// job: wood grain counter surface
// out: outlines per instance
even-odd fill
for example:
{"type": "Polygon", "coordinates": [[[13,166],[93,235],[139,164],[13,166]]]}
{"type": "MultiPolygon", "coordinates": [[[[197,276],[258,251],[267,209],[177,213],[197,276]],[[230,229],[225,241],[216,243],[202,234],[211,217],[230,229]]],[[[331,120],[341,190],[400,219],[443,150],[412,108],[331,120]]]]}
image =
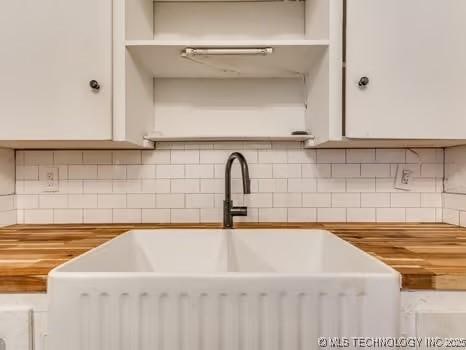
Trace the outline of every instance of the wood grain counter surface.
{"type": "MultiPolygon", "coordinates": [[[[309,224],[275,224],[240,224],[238,228],[316,228],[328,230],[391,266],[402,274],[402,289],[431,290],[466,290],[466,229],[446,224],[309,224]]],[[[55,267],[131,229],[190,228],[221,228],[219,224],[111,224],[107,225],[15,225],[0,229],[0,293],[11,293],[46,292],[47,273],[55,267]]]]}

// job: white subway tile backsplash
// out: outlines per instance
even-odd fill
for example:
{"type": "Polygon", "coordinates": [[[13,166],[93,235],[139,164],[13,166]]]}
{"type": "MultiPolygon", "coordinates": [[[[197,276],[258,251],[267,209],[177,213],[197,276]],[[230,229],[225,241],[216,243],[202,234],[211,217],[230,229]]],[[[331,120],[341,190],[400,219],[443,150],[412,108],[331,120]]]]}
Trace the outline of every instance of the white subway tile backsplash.
{"type": "Polygon", "coordinates": [[[68,178],[71,180],[75,180],[86,179],[90,180],[98,178],[97,177],[97,165],[72,165],[68,166],[68,178]]]}
{"type": "Polygon", "coordinates": [[[440,193],[421,193],[421,207],[434,208],[442,208],[442,194],[440,193]]]}
{"type": "Polygon", "coordinates": [[[158,178],[184,178],[185,176],[185,166],[183,165],[157,165],[156,168],[155,173],[155,177],[158,178]]]}
{"type": "Polygon", "coordinates": [[[127,199],[126,194],[99,194],[97,200],[98,198],[98,208],[112,209],[115,208],[126,208],[127,206],[127,199]]]}
{"type": "Polygon", "coordinates": [[[141,183],[142,187],[142,193],[170,193],[170,179],[143,179],[141,183]]]}
{"type": "Polygon", "coordinates": [[[12,210],[16,208],[16,203],[15,196],[13,195],[0,195],[0,212],[3,211],[7,211],[12,210]]]}
{"type": "Polygon", "coordinates": [[[205,164],[225,164],[230,153],[229,151],[223,150],[201,150],[200,153],[200,163],[205,164]]]}
{"type": "Polygon", "coordinates": [[[273,177],[276,178],[300,178],[301,176],[301,165],[299,164],[273,164],[273,177]]]}
{"type": "Polygon", "coordinates": [[[97,194],[72,194],[68,195],[68,207],[71,208],[97,208],[97,194]]]}
{"type": "MultiPolygon", "coordinates": [[[[16,197],[17,206],[18,208],[27,209],[34,209],[39,208],[39,196],[37,195],[25,195],[17,194],[16,197]]],[[[1,206],[0,211],[5,211],[10,210],[12,209],[5,206],[1,206]]],[[[11,196],[4,196],[7,197],[13,197],[11,196]]],[[[1,199],[3,197],[0,197],[0,201],[1,199]]]]}
{"type": "Polygon", "coordinates": [[[406,209],[404,208],[376,208],[376,216],[377,222],[405,222],[406,220],[406,209]]]}
{"type": "Polygon", "coordinates": [[[349,192],[371,192],[371,193],[375,192],[376,186],[375,178],[348,178],[346,181],[346,191],[349,192]]]}
{"type": "Polygon", "coordinates": [[[180,223],[199,223],[200,221],[200,210],[198,209],[171,209],[171,222],[180,223]]]}
{"type": "Polygon", "coordinates": [[[53,163],[53,152],[51,151],[41,151],[33,150],[31,151],[24,151],[23,155],[24,161],[23,159],[24,163],[23,165],[52,165],[53,163]]]}
{"type": "Polygon", "coordinates": [[[416,193],[404,192],[402,193],[391,193],[391,207],[402,208],[414,207],[414,208],[422,206],[421,205],[421,198],[420,193],[416,193]]]}
{"type": "Polygon", "coordinates": [[[273,193],[273,206],[276,207],[281,208],[285,208],[302,207],[302,194],[300,193],[273,193]]]}
{"type": "Polygon", "coordinates": [[[410,222],[431,223],[436,221],[436,209],[434,208],[406,208],[406,222],[410,222]]]}
{"type": "Polygon", "coordinates": [[[16,182],[16,193],[19,194],[37,194],[42,192],[45,188],[45,184],[41,181],[20,180],[16,182]]]}
{"type": "Polygon", "coordinates": [[[210,164],[209,165],[205,164],[201,164],[199,165],[186,165],[185,170],[185,174],[186,178],[213,178],[214,176],[214,166],[210,164]]]}
{"type": "Polygon", "coordinates": [[[376,220],[376,209],[374,208],[347,208],[347,221],[350,222],[375,222],[376,220]]]}
{"type": "Polygon", "coordinates": [[[140,193],[142,189],[142,184],[141,180],[113,180],[113,192],[116,193],[140,193]]]}
{"type": "Polygon", "coordinates": [[[303,193],[303,207],[308,208],[327,208],[331,207],[331,193],[303,193]]]}
{"type": "Polygon", "coordinates": [[[252,222],[256,223],[259,222],[259,208],[248,208],[248,215],[243,217],[237,217],[236,220],[238,222],[252,222]]]}
{"type": "Polygon", "coordinates": [[[258,159],[259,163],[286,163],[287,161],[287,151],[285,150],[262,150],[258,151],[258,159]]]}
{"type": "Polygon", "coordinates": [[[202,209],[209,208],[214,208],[214,195],[212,194],[205,194],[201,193],[203,194],[186,194],[186,208],[198,208],[202,209]]]}
{"type": "Polygon", "coordinates": [[[200,192],[203,193],[224,193],[224,180],[222,179],[201,179],[200,182],[200,192]]]}
{"type": "Polygon", "coordinates": [[[26,209],[23,211],[24,217],[24,224],[48,224],[53,223],[53,209],[26,209]]]}
{"type": "Polygon", "coordinates": [[[443,208],[443,222],[454,225],[459,225],[460,223],[460,213],[463,213],[458,210],[454,209],[443,208]]]}
{"type": "Polygon", "coordinates": [[[267,207],[273,207],[273,195],[270,193],[251,193],[245,197],[245,201],[244,205],[252,207],[264,208],[267,207]]]}
{"type": "Polygon", "coordinates": [[[127,194],[127,208],[154,208],[155,206],[155,195],[153,194],[144,194],[140,193],[142,194],[127,194]]]}
{"type": "Polygon", "coordinates": [[[288,183],[288,192],[303,192],[301,193],[316,192],[317,190],[317,179],[313,178],[301,178],[297,179],[293,178],[287,179],[288,183]]]}
{"type": "Polygon", "coordinates": [[[362,164],[361,167],[361,176],[364,177],[375,177],[386,178],[391,176],[390,168],[390,164],[362,164]]]}
{"type": "Polygon", "coordinates": [[[171,182],[171,192],[174,193],[199,193],[200,191],[200,183],[199,179],[172,179],[171,182]]]}
{"type": "Polygon", "coordinates": [[[360,177],[361,175],[361,165],[359,164],[333,164],[332,167],[332,177],[341,178],[349,178],[360,177]]]}
{"type": "Polygon", "coordinates": [[[20,222],[18,218],[19,218],[19,211],[15,210],[8,210],[10,211],[6,211],[0,212],[0,226],[6,226],[13,225],[18,223],[22,223],[25,221],[23,220],[20,222]]]}
{"type": "MultiPolygon", "coordinates": [[[[157,143],[157,150],[16,151],[16,176],[18,221],[31,223],[76,222],[94,223],[117,222],[221,222],[225,185],[224,179],[226,158],[234,151],[242,152],[248,161],[251,179],[251,194],[243,195],[240,166],[235,161],[232,170],[232,198],[235,204],[248,206],[249,216],[236,218],[236,222],[279,221],[301,222],[306,221],[351,222],[441,220],[442,200],[443,151],[439,150],[416,150],[418,157],[403,149],[303,149],[300,142],[227,142],[215,143],[195,142],[157,143]],[[412,190],[408,192],[394,189],[394,178],[398,163],[413,170],[412,190]],[[53,193],[45,192],[45,171],[52,166],[59,167],[59,192],[53,193]]],[[[460,215],[458,211],[454,221],[459,222],[460,215]]],[[[446,217],[450,214],[447,208],[442,215],[446,217]]],[[[3,210],[0,199],[0,213],[8,211],[3,210]]]]}
{"type": "Polygon", "coordinates": [[[60,181],[59,184],[59,192],[62,193],[82,193],[83,191],[83,181],[81,180],[66,180],[64,181],[60,181]]]}
{"type": "Polygon", "coordinates": [[[155,165],[128,165],[127,167],[126,165],[127,171],[127,179],[153,179],[155,176],[155,165]]]}
{"type": "Polygon", "coordinates": [[[38,180],[39,178],[39,167],[37,166],[25,166],[21,165],[16,167],[16,179],[19,180],[38,180]]]}
{"type": "Polygon", "coordinates": [[[317,180],[317,191],[320,192],[345,192],[346,190],[346,180],[344,179],[330,179],[320,178],[318,179],[317,180]]]}
{"type": "Polygon", "coordinates": [[[318,208],[317,211],[317,221],[320,222],[345,222],[347,221],[346,210],[345,208],[318,208]]]}
{"type": "Polygon", "coordinates": [[[113,209],[113,222],[116,223],[142,223],[142,218],[141,220],[142,214],[141,209],[113,209]]]}
{"type": "Polygon", "coordinates": [[[376,149],[376,163],[405,163],[406,161],[406,150],[404,149],[376,149]]]}
{"type": "Polygon", "coordinates": [[[287,220],[287,209],[285,208],[259,208],[259,222],[286,222],[287,220]]]}
{"type": "Polygon", "coordinates": [[[113,191],[113,182],[110,180],[83,180],[83,192],[86,193],[112,193],[113,191]]]}
{"type": "Polygon", "coordinates": [[[47,209],[50,208],[67,208],[68,206],[68,197],[67,195],[57,194],[47,194],[43,195],[39,195],[39,208],[47,209]]]}
{"type": "Polygon", "coordinates": [[[376,192],[385,192],[383,193],[390,192],[403,192],[402,190],[396,189],[395,188],[395,179],[393,178],[376,178],[376,192]]]}
{"type": "Polygon", "coordinates": [[[199,163],[200,159],[199,151],[197,150],[172,150],[171,153],[171,163],[174,164],[195,164],[199,163]]]}
{"type": "Polygon", "coordinates": [[[84,209],[83,212],[83,223],[90,224],[100,224],[112,222],[113,219],[112,214],[112,209],[84,209]]]}
{"type": "Polygon", "coordinates": [[[143,150],[142,153],[142,163],[145,164],[169,164],[171,160],[171,151],[169,150],[159,150],[155,151],[149,150],[143,150]]]}
{"type": "Polygon", "coordinates": [[[121,180],[126,179],[126,166],[116,165],[99,165],[97,168],[97,174],[98,172],[97,178],[100,179],[110,179],[121,180]]]}
{"type": "Polygon", "coordinates": [[[57,165],[69,165],[73,164],[78,165],[83,163],[83,152],[81,151],[72,151],[65,150],[61,151],[55,151],[53,152],[54,164],[57,165]]]}
{"type": "Polygon", "coordinates": [[[251,178],[256,179],[263,179],[272,178],[273,170],[273,168],[271,164],[250,164],[249,167],[250,174],[251,178]]]}
{"type": "MultiPolygon", "coordinates": [[[[412,190],[416,192],[439,192],[440,190],[437,186],[438,184],[435,178],[414,178],[412,182],[412,190]]],[[[441,181],[438,182],[441,183],[441,181]]]]}
{"type": "Polygon", "coordinates": [[[141,213],[142,217],[142,223],[170,223],[170,209],[142,209],[141,213]]]}
{"type": "Polygon", "coordinates": [[[361,207],[368,208],[379,208],[390,207],[390,193],[361,193],[361,207]]]}
{"type": "Polygon", "coordinates": [[[375,149],[347,149],[346,152],[346,159],[347,163],[375,163],[375,149]]]}
{"type": "Polygon", "coordinates": [[[108,165],[112,164],[112,152],[110,151],[100,151],[95,150],[91,151],[83,151],[83,164],[87,164],[91,165],[93,164],[98,165],[102,165],[106,164],[108,165]]]}
{"type": "Polygon", "coordinates": [[[361,195],[358,193],[332,193],[332,207],[337,208],[359,207],[361,206],[361,195]]]}
{"type": "Polygon", "coordinates": [[[460,212],[460,216],[459,225],[463,227],[466,227],[466,212],[462,212],[464,211],[460,212]]]}
{"type": "Polygon", "coordinates": [[[443,149],[427,149],[423,148],[421,149],[414,149],[411,151],[410,149],[406,150],[406,161],[409,163],[420,163],[418,162],[427,163],[443,163],[444,158],[444,154],[443,149]]]}
{"type": "Polygon", "coordinates": [[[119,165],[140,164],[141,164],[141,151],[137,150],[120,150],[116,151],[113,151],[113,164],[119,165]]]}
{"type": "Polygon", "coordinates": [[[317,152],[317,163],[345,163],[346,161],[346,153],[345,149],[318,149],[317,152]]]}
{"type": "Polygon", "coordinates": [[[288,221],[291,222],[316,222],[317,220],[317,209],[315,208],[288,208],[288,221]]]}
{"type": "Polygon", "coordinates": [[[425,163],[421,165],[421,175],[422,177],[426,177],[443,178],[443,173],[444,171],[443,164],[435,164],[425,163]]]}
{"type": "MultiPolygon", "coordinates": [[[[200,211],[200,222],[205,223],[217,223],[222,221],[223,219],[223,213],[222,208],[201,208],[200,211]]],[[[248,216],[250,216],[251,212],[250,208],[248,208],[248,216]]]]}
{"type": "Polygon", "coordinates": [[[55,224],[78,223],[83,223],[83,209],[54,209],[53,211],[54,223],[55,224]]]}
{"type": "Polygon", "coordinates": [[[316,150],[306,149],[291,149],[287,151],[287,157],[288,163],[304,163],[308,164],[310,163],[312,164],[316,163],[316,150]]]}
{"type": "Polygon", "coordinates": [[[302,176],[305,178],[327,178],[331,177],[331,164],[302,164],[302,176]]]}
{"type": "Polygon", "coordinates": [[[161,208],[165,209],[174,208],[184,208],[185,206],[185,195],[183,194],[156,194],[155,197],[155,208],[161,208]]]}
{"type": "Polygon", "coordinates": [[[267,192],[271,193],[276,192],[287,192],[288,184],[289,180],[285,179],[262,179],[258,180],[258,192],[267,192]]]}

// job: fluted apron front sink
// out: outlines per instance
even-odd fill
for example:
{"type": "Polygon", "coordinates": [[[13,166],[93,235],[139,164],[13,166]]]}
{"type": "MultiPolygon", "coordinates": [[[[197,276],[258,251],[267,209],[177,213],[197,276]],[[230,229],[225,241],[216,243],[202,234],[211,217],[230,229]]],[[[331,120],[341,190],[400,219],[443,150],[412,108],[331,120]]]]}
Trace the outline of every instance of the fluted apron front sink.
{"type": "Polygon", "coordinates": [[[50,317],[49,322],[50,350],[131,350],[218,350],[223,349],[240,350],[305,350],[318,348],[317,339],[321,337],[348,336],[396,336],[398,332],[400,278],[398,273],[381,262],[330,233],[322,230],[155,230],[131,231],[53,270],[49,276],[50,317]]]}

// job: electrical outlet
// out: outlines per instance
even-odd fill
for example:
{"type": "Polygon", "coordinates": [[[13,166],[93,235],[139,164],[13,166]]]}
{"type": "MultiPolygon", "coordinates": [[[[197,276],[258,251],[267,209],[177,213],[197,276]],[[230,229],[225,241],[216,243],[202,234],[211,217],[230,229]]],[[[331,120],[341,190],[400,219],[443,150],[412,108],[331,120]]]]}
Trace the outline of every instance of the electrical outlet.
{"type": "Polygon", "coordinates": [[[44,192],[58,192],[59,190],[59,169],[55,167],[53,167],[45,169],[45,187],[44,192]]]}
{"type": "Polygon", "coordinates": [[[410,169],[402,165],[398,165],[397,168],[394,188],[397,189],[409,191],[411,188],[412,177],[413,171],[410,169]]]}

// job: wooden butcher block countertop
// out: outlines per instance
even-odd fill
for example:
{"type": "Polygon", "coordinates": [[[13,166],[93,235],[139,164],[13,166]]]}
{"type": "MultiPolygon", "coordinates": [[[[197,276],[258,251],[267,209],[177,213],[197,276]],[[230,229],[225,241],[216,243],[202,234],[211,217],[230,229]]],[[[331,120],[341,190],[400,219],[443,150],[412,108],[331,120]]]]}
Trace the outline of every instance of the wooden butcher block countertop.
{"type": "MultiPolygon", "coordinates": [[[[466,229],[445,224],[277,224],[241,224],[239,228],[319,228],[328,230],[391,266],[402,274],[402,289],[435,290],[466,290],[466,229]]],[[[47,275],[51,269],[131,229],[166,228],[221,228],[216,224],[152,224],[132,225],[111,224],[107,225],[15,225],[0,229],[0,292],[7,293],[45,292],[47,275]]]]}

